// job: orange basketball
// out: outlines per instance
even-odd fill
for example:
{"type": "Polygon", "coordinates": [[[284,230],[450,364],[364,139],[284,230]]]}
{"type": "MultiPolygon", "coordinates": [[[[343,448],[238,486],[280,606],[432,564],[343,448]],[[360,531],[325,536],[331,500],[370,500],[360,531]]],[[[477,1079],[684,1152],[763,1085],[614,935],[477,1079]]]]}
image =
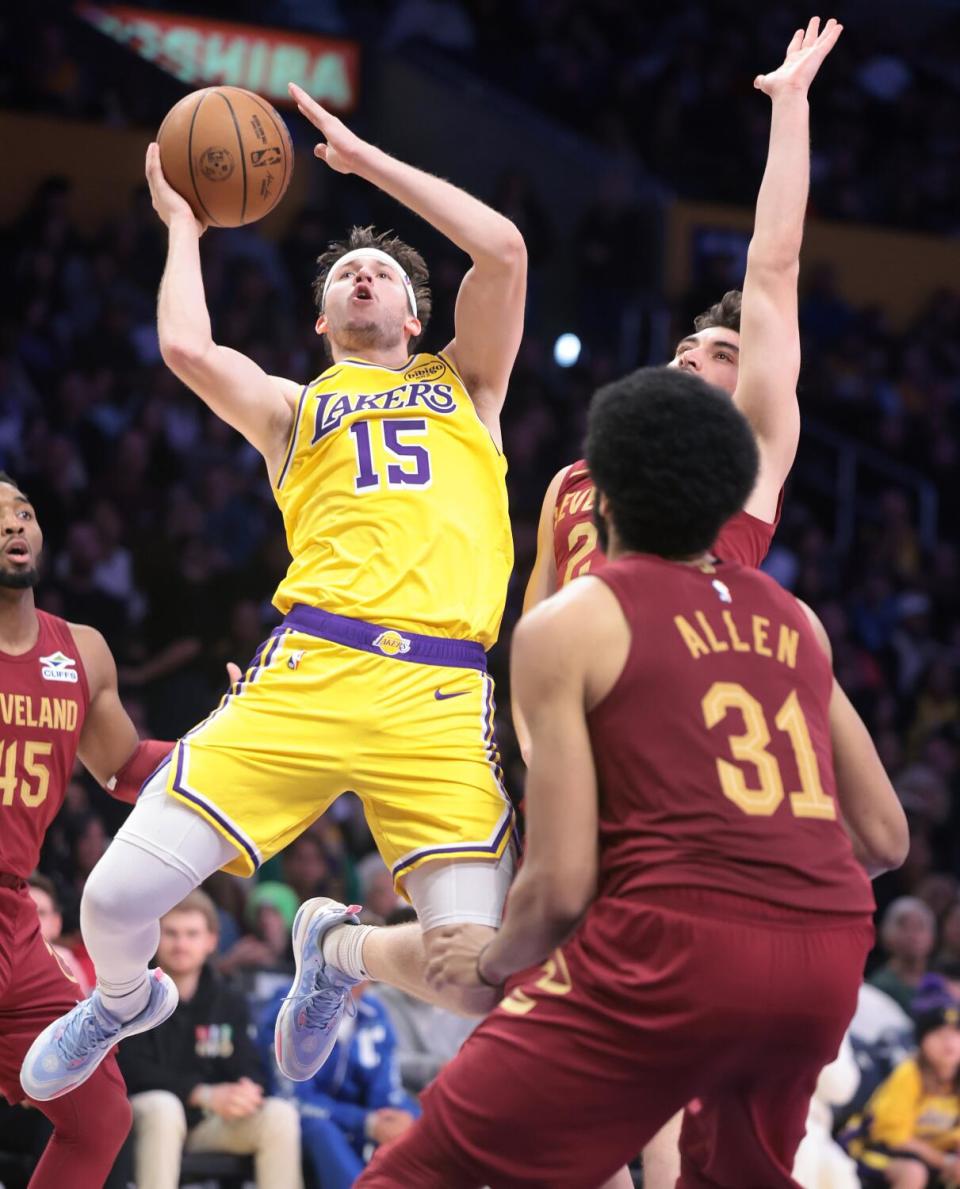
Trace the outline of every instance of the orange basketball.
{"type": "Polygon", "coordinates": [[[293,168],[293,150],[288,128],[273,106],[252,92],[230,85],[197,90],[180,100],[164,118],[157,135],[163,172],[170,185],[189,202],[197,218],[214,226],[237,227],[260,219],[277,205],[289,185],[293,168]]]}

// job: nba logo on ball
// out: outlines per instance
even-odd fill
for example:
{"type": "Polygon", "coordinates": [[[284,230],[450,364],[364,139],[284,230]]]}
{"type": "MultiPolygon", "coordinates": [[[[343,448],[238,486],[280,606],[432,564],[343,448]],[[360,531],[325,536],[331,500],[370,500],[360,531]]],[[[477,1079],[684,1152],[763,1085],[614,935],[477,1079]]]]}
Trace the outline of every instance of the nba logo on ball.
{"type": "Polygon", "coordinates": [[[379,634],[373,641],[373,645],[386,655],[393,656],[405,654],[410,650],[411,642],[396,631],[388,630],[379,634]]]}

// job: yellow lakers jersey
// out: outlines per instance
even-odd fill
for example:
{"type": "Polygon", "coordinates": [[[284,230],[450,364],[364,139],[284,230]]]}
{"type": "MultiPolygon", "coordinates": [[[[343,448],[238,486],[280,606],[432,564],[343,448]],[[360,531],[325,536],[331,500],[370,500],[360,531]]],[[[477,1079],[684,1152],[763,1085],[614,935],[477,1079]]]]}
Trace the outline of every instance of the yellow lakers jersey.
{"type": "Polygon", "coordinates": [[[480,420],[461,379],[443,356],[421,353],[397,370],[357,359],[341,360],[302,390],[289,447],[275,487],[292,561],[273,603],[285,614],[297,602],[370,622],[438,636],[478,641],[489,649],[498,635],[513,558],[505,480],[506,462],[480,420]]]}

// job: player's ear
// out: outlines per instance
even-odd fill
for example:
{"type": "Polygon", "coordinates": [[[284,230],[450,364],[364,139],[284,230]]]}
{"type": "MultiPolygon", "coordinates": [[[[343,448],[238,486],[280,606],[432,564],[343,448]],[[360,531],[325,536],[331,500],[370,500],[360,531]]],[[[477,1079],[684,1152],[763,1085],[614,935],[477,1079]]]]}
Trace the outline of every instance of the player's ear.
{"type": "Polygon", "coordinates": [[[408,340],[419,336],[422,332],[422,324],[416,316],[409,314],[404,323],[404,330],[407,335],[408,340]]]}
{"type": "Polygon", "coordinates": [[[325,314],[321,313],[318,317],[315,323],[315,330],[316,334],[321,335],[326,334],[328,329],[327,324],[327,320],[325,314]]]}

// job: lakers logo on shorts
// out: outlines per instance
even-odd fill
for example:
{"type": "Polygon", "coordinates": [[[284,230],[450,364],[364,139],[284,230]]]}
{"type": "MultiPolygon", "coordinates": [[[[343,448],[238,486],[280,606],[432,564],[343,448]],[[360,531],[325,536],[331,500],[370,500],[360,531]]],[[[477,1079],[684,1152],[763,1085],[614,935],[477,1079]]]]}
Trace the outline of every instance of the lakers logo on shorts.
{"type": "Polygon", "coordinates": [[[377,648],[387,656],[393,656],[405,654],[410,651],[411,641],[395,630],[386,630],[378,635],[372,642],[373,646],[377,648]]]}

